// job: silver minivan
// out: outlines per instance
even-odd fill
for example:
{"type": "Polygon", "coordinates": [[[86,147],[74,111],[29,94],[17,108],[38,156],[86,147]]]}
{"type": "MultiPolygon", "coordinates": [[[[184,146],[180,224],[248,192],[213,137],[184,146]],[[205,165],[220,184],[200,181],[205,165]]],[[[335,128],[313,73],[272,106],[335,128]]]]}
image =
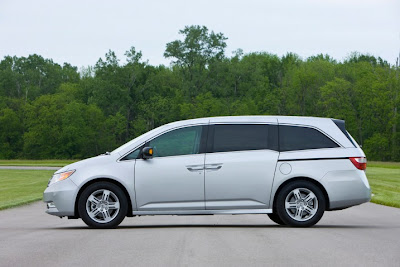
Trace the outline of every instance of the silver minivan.
{"type": "Polygon", "coordinates": [[[346,130],[344,121],[327,118],[280,116],[234,116],[203,118],[174,122],[154,129],[136,138],[111,152],[65,166],[53,175],[44,194],[48,214],[71,218],[81,218],[88,226],[98,228],[113,228],[118,226],[126,216],[147,215],[198,215],[221,214],[267,214],[272,221],[282,225],[306,227],[316,224],[326,211],[343,209],[369,201],[371,196],[369,183],[365,174],[366,158],[361,148],[346,130]]]}

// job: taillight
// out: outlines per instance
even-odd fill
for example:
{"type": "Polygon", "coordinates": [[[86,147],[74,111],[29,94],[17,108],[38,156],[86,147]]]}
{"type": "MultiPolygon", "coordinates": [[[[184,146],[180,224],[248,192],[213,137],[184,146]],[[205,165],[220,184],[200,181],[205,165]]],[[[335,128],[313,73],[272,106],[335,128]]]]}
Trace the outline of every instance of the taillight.
{"type": "Polygon", "coordinates": [[[365,170],[367,166],[367,161],[366,157],[351,157],[349,158],[350,160],[357,169],[361,170],[365,170]]]}

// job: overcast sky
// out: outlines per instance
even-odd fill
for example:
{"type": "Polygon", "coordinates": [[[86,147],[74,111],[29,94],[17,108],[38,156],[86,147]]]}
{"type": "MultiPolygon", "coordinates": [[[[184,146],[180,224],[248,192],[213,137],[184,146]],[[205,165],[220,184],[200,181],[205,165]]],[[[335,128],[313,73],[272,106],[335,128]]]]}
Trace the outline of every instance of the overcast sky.
{"type": "Polygon", "coordinates": [[[241,48],[246,52],[263,51],[283,55],[289,52],[294,52],[305,58],[311,55],[326,53],[339,60],[343,60],[352,51],[372,54],[394,63],[400,51],[400,0],[281,0],[271,1],[241,0],[211,0],[191,1],[187,0],[143,1],[103,1],[67,0],[63,1],[49,0],[20,1],[16,0],[0,0],[0,59],[7,55],[26,56],[35,53],[61,64],[67,62],[79,67],[92,65],[110,49],[116,52],[119,58],[132,46],[143,52],[143,58],[153,65],[162,64],[169,65],[169,61],[163,57],[166,43],[179,38],[178,31],[186,25],[203,25],[216,32],[221,32],[228,37],[226,55],[231,56],[234,50],[241,48]]]}

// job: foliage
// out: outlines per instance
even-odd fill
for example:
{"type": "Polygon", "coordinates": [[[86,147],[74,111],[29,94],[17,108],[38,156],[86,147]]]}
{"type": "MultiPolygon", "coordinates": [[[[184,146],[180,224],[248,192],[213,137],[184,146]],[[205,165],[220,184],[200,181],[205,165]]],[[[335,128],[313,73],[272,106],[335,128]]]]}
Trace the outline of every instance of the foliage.
{"type": "Polygon", "coordinates": [[[179,32],[182,38],[168,43],[164,55],[172,60],[171,66],[153,66],[142,60],[142,53],[132,46],[125,54],[125,60],[119,59],[111,49],[92,66],[85,68],[80,72],[68,63],[61,65],[37,55],[25,57],[6,56],[0,63],[0,158],[59,159],[85,158],[108,151],[153,128],[172,121],[208,116],[233,115],[294,115],[330,117],[346,120],[346,128],[362,146],[370,159],[400,161],[399,111],[400,67],[388,64],[385,60],[366,54],[353,53],[344,62],[339,62],[327,55],[316,55],[303,60],[297,54],[289,53],[281,57],[265,52],[244,53],[241,49],[236,50],[230,58],[225,55],[226,41],[224,34],[210,31],[204,26],[188,26],[179,32]]]}

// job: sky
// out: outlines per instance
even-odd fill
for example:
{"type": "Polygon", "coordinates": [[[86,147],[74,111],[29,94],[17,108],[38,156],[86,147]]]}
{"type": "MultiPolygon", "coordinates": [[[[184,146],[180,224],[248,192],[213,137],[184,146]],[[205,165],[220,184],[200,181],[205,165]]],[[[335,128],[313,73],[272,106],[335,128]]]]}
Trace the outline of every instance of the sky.
{"type": "Polygon", "coordinates": [[[253,52],[268,52],[281,56],[291,51],[304,58],[321,53],[328,54],[338,60],[343,60],[353,51],[379,56],[393,65],[400,53],[400,0],[248,0],[244,1],[206,0],[197,1],[181,0],[114,1],[70,0],[66,1],[56,0],[0,0],[0,59],[7,55],[16,56],[27,56],[35,53],[60,64],[67,62],[79,68],[83,66],[92,66],[111,48],[124,63],[124,52],[132,46],[143,52],[143,59],[154,65],[170,65],[170,59],[164,59],[163,54],[167,43],[180,38],[178,31],[188,25],[203,25],[215,32],[221,32],[228,38],[227,43],[226,55],[231,56],[232,52],[240,48],[246,53],[253,52]]]}

